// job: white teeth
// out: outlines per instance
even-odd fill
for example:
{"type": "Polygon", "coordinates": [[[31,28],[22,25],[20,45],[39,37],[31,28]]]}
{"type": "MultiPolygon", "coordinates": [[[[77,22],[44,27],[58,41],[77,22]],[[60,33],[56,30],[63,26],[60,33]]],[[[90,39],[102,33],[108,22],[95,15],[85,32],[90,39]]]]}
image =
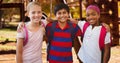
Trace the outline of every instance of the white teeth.
{"type": "Polygon", "coordinates": [[[91,20],[89,21],[93,21],[95,20],[91,20]]]}

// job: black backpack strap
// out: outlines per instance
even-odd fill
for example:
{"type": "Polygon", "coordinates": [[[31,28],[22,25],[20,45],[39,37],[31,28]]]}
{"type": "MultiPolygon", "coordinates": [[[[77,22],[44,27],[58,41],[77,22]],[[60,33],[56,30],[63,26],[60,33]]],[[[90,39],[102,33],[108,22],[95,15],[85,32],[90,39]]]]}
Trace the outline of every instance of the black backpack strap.
{"type": "Polygon", "coordinates": [[[75,36],[75,34],[73,25],[69,20],[68,22],[69,26],[70,26],[69,30],[70,30],[72,42],[72,47],[74,43],[73,44],[75,36]]]}
{"type": "Polygon", "coordinates": [[[51,47],[51,41],[53,38],[55,28],[57,21],[54,21],[52,24],[52,25],[50,29],[50,34],[48,38],[48,42],[47,49],[47,60],[50,60],[48,59],[49,57],[49,51],[51,47]]]}

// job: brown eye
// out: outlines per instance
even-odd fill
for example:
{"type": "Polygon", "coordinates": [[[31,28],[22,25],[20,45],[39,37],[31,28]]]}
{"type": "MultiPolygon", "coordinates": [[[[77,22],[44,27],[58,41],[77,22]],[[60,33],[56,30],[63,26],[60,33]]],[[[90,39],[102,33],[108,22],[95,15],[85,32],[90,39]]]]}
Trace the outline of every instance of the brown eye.
{"type": "Polygon", "coordinates": [[[62,13],[60,12],[56,13],[59,15],[62,13]]]}
{"type": "Polygon", "coordinates": [[[89,14],[87,14],[86,17],[89,17],[89,14]]]}
{"type": "Polygon", "coordinates": [[[67,14],[67,12],[63,12],[63,14],[67,14]]]}
{"type": "Polygon", "coordinates": [[[94,13],[92,13],[92,16],[96,16],[96,14],[94,13]]]}

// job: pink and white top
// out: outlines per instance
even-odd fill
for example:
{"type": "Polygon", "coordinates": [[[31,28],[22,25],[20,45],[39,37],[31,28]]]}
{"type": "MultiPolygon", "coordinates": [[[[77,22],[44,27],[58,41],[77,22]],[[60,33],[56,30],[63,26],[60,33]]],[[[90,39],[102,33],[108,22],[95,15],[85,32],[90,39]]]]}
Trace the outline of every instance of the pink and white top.
{"type": "MultiPolygon", "coordinates": [[[[42,52],[42,47],[43,37],[45,33],[45,29],[43,25],[41,25],[38,31],[34,32],[32,32],[28,30],[28,40],[27,44],[23,47],[23,63],[42,63],[42,54],[41,56],[42,52]]],[[[17,38],[25,38],[25,31],[21,32],[17,34],[17,38]]]]}

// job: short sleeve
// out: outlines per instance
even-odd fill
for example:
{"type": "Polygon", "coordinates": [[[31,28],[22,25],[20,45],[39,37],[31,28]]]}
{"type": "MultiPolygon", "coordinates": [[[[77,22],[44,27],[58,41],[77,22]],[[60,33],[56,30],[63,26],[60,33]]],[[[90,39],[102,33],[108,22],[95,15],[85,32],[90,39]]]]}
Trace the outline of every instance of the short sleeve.
{"type": "Polygon", "coordinates": [[[48,22],[46,21],[48,20],[41,20],[44,26],[46,26],[48,22]]]}
{"type": "Polygon", "coordinates": [[[74,27],[75,36],[81,36],[82,33],[80,28],[77,24],[75,28],[74,27]]]}
{"type": "Polygon", "coordinates": [[[78,21],[78,26],[79,26],[82,31],[83,29],[83,27],[86,21],[78,21]]]}
{"type": "Polygon", "coordinates": [[[24,32],[18,32],[17,34],[17,38],[24,38],[24,32]]]}
{"type": "Polygon", "coordinates": [[[110,36],[110,32],[107,32],[106,35],[105,40],[105,44],[112,42],[111,41],[110,36]]]}

